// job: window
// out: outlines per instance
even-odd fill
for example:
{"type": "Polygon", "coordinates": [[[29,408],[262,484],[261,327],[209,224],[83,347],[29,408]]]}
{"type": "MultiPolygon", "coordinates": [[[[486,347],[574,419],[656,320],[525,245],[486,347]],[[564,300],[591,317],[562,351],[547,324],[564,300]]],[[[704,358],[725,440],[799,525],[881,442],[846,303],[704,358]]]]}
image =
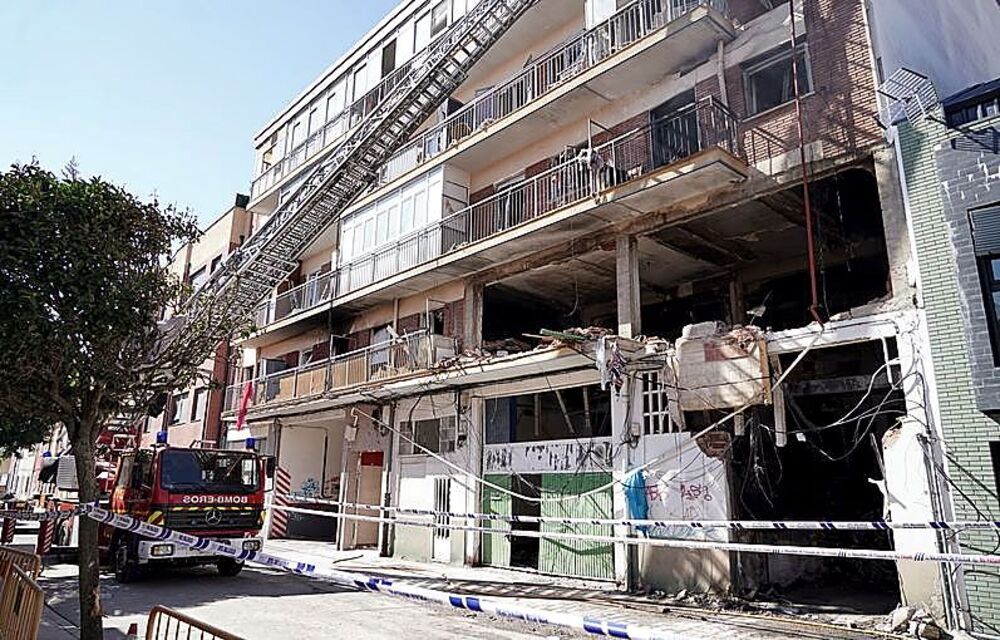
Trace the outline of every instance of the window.
{"type": "Polygon", "coordinates": [[[432,8],[430,22],[430,34],[432,38],[441,32],[447,27],[449,15],[449,11],[448,0],[443,0],[432,8]]]}
{"type": "Polygon", "coordinates": [[[208,398],[208,389],[206,388],[195,389],[194,395],[194,399],[191,417],[191,422],[197,422],[202,420],[205,418],[208,398]]]}
{"type": "Polygon", "coordinates": [[[261,160],[260,173],[263,173],[270,169],[274,162],[277,143],[277,133],[273,133],[270,137],[265,145],[262,149],[261,156],[261,160]]]}
{"type": "Polygon", "coordinates": [[[976,256],[995,365],[1000,367],[1000,205],[998,205],[970,212],[970,221],[972,229],[974,249],[976,256]]]}
{"type": "MultiPolygon", "coordinates": [[[[795,93],[793,85],[792,52],[790,48],[786,47],[774,53],[768,54],[761,59],[744,67],[744,76],[748,113],[754,115],[788,102],[794,99],[795,93]]],[[[794,56],[798,64],[799,94],[806,94],[812,90],[812,85],[808,52],[804,44],[796,49],[794,56]]]]}
{"type": "Polygon", "coordinates": [[[291,142],[289,152],[296,147],[301,143],[303,135],[301,123],[298,122],[293,125],[290,138],[291,142]]]}
{"type": "Polygon", "coordinates": [[[310,136],[318,130],[321,123],[318,107],[314,106],[309,110],[307,123],[308,129],[308,134],[310,136]]]}
{"type": "Polygon", "coordinates": [[[995,484],[998,494],[1000,494],[1000,441],[990,442],[990,451],[995,484]]]}
{"type": "Polygon", "coordinates": [[[1000,114],[1000,97],[993,96],[964,106],[950,107],[946,107],[946,119],[949,126],[955,127],[974,122],[981,119],[991,118],[1000,114]]]}
{"type": "Polygon", "coordinates": [[[555,390],[487,400],[485,405],[486,421],[486,444],[492,444],[603,437],[610,436],[610,394],[601,390],[597,384],[590,386],[555,390]]]}
{"type": "Polygon", "coordinates": [[[972,227],[972,245],[976,255],[976,261],[979,267],[979,280],[983,293],[983,303],[985,308],[991,343],[993,347],[993,363],[1000,368],[1000,205],[969,211],[969,221],[972,227]]]}
{"type": "Polygon", "coordinates": [[[188,393],[182,393],[174,395],[173,400],[169,423],[171,425],[178,424],[182,422],[187,414],[188,393]]]}
{"type": "Polygon", "coordinates": [[[220,255],[212,259],[210,267],[210,272],[213,273],[218,269],[222,261],[223,257],[224,256],[220,255]]]}
{"type": "Polygon", "coordinates": [[[191,286],[196,289],[207,280],[208,275],[209,275],[205,267],[203,266],[189,276],[191,286]]]}
{"type": "Polygon", "coordinates": [[[396,57],[396,40],[394,39],[386,44],[382,49],[381,64],[381,72],[383,78],[389,74],[395,69],[396,57]]]}
{"type": "Polygon", "coordinates": [[[400,423],[400,455],[415,455],[426,454],[425,449],[436,453],[455,452],[456,436],[456,424],[454,416],[445,418],[421,420],[400,423]],[[419,446],[414,445],[411,441],[415,441],[419,446]]]}
{"type": "Polygon", "coordinates": [[[429,44],[430,38],[430,25],[431,19],[429,11],[415,20],[414,29],[414,53],[422,51],[429,44]]]}

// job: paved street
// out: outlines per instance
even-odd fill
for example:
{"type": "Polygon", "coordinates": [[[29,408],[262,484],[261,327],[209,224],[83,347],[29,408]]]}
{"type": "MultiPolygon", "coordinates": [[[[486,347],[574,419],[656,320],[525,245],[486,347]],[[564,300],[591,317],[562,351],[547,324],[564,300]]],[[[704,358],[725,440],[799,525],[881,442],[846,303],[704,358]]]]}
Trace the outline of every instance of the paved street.
{"type": "MultiPolygon", "coordinates": [[[[220,578],[212,568],[168,571],[132,585],[119,585],[107,574],[103,586],[107,639],[124,638],[130,622],[138,622],[141,633],[148,610],[157,603],[166,605],[251,640],[286,636],[296,638],[348,637],[357,638],[489,638],[510,640],[581,637],[560,628],[504,621],[491,616],[466,613],[377,594],[352,591],[320,581],[259,568],[249,568],[236,578],[220,578]]],[[[380,558],[369,553],[339,552],[318,543],[272,541],[268,550],[290,558],[304,558],[341,569],[375,573],[423,586],[501,598],[548,610],[592,615],[651,626],[693,639],[726,637],[744,640],[776,640],[780,638],[871,637],[863,634],[834,635],[830,630],[780,626],[778,620],[764,621],[733,615],[695,615],[677,608],[665,615],[647,601],[629,599],[607,590],[609,585],[576,580],[557,580],[529,573],[423,564],[380,558]]],[[[74,622],[77,618],[76,564],[53,564],[46,567],[41,581],[48,603],[41,639],[64,640],[77,636],[74,622]]]]}

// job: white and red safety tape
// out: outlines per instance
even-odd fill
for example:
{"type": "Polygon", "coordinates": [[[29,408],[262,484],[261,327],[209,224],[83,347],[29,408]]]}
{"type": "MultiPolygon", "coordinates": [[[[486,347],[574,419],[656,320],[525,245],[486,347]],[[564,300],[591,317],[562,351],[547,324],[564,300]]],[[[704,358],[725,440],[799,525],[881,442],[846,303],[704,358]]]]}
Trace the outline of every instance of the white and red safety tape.
{"type": "Polygon", "coordinates": [[[725,550],[732,551],[820,557],[831,557],[895,561],[902,560],[1000,566],[1000,555],[976,554],[955,554],[935,552],[912,552],[866,549],[852,549],[825,547],[805,547],[801,546],[690,540],[670,538],[624,537],[593,534],[551,532],[504,529],[423,521],[417,521],[314,510],[295,507],[274,507],[282,510],[326,517],[389,523],[401,526],[432,527],[500,535],[546,539],[562,539],[617,544],[631,544],[660,547],[705,550],[725,550]]]}
{"type": "Polygon", "coordinates": [[[605,526],[664,527],[683,527],[695,529],[762,530],[871,530],[878,531],[924,529],[943,530],[1000,530],[1000,521],[888,521],[884,520],[868,521],[768,521],[746,520],[698,520],[694,521],[641,519],[603,519],[572,517],[526,516],[465,512],[454,512],[343,502],[290,493],[282,504],[310,503],[421,516],[445,516],[454,518],[519,523],[536,523],[570,525],[579,524],[605,526]]]}
{"type": "Polygon", "coordinates": [[[222,542],[194,536],[155,525],[121,514],[116,514],[92,505],[85,509],[88,516],[98,521],[151,539],[179,544],[188,547],[328,581],[355,588],[417,601],[442,605],[461,610],[485,613],[508,619],[567,628],[599,636],[636,640],[682,640],[682,636],[642,626],[577,614],[550,611],[506,603],[499,600],[430,589],[379,577],[318,567],[314,564],[290,560],[259,551],[238,549],[222,542]]]}

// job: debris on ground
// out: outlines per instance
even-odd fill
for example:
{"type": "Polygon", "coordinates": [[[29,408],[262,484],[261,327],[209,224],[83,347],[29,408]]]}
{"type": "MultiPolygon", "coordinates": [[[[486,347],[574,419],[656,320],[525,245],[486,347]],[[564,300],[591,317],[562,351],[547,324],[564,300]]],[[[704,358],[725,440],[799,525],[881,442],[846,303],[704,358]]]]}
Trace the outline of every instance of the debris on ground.
{"type": "Polygon", "coordinates": [[[924,609],[910,606],[900,606],[888,615],[885,619],[877,628],[880,630],[928,640],[945,640],[954,637],[939,626],[931,614],[924,609]]]}

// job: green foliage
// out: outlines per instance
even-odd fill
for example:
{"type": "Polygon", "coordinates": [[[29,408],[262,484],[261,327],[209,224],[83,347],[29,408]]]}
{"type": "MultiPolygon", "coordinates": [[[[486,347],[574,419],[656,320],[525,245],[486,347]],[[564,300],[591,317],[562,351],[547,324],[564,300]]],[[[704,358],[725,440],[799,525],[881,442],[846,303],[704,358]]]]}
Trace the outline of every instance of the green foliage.
{"type": "Polygon", "coordinates": [[[154,202],[143,202],[125,190],[99,178],[83,179],[73,170],[61,178],[35,165],[16,165],[0,176],[0,417],[0,446],[15,446],[38,436],[48,425],[63,423],[74,441],[80,428],[89,430],[129,406],[136,406],[158,391],[152,385],[183,385],[195,373],[196,365],[183,364],[187,374],[157,379],[143,373],[149,369],[161,337],[157,326],[163,310],[173,308],[184,291],[182,283],[165,268],[173,248],[198,234],[194,220],[187,214],[154,202]]]}

